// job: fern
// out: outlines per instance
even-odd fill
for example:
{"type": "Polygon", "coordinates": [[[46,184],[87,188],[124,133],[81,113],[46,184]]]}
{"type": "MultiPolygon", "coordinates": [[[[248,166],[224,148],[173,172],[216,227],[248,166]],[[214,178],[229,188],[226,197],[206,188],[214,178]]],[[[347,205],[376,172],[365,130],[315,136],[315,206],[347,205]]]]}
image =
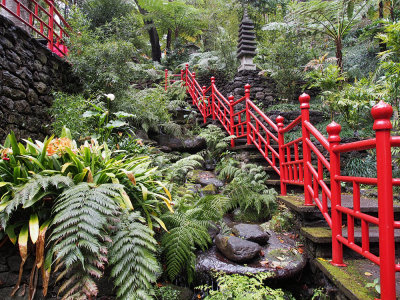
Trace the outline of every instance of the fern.
{"type": "Polygon", "coordinates": [[[200,220],[206,220],[217,221],[221,220],[224,214],[231,208],[233,203],[230,198],[224,195],[206,195],[198,200],[195,204],[192,210],[188,211],[188,215],[193,218],[200,220]]]}
{"type": "Polygon", "coordinates": [[[104,238],[104,230],[109,223],[109,219],[116,214],[118,208],[115,202],[115,198],[119,197],[122,186],[115,184],[103,184],[99,186],[95,186],[87,183],[81,183],[64,191],[57,200],[53,212],[55,215],[53,222],[53,232],[50,238],[50,242],[52,245],[52,251],[56,257],[56,269],[64,268],[57,280],[63,279],[72,274],[70,278],[63,283],[58,292],[64,294],[63,299],[96,296],[98,290],[94,278],[101,278],[107,260],[105,243],[104,238]]]}
{"type": "Polygon", "coordinates": [[[45,196],[53,194],[58,190],[60,190],[73,184],[72,180],[68,177],[57,174],[58,175],[48,176],[36,175],[26,183],[22,186],[12,191],[13,196],[9,197],[12,199],[5,203],[6,205],[4,209],[0,214],[1,227],[5,228],[13,212],[21,205],[25,208],[29,207],[33,205],[37,202],[43,199],[45,196]]]}
{"type": "Polygon", "coordinates": [[[139,222],[141,218],[138,212],[132,213],[125,213],[121,215],[121,219],[117,229],[112,237],[113,243],[110,248],[110,263],[112,266],[111,276],[114,277],[114,283],[117,287],[117,295],[118,299],[152,299],[150,293],[152,290],[152,284],[157,280],[157,275],[160,271],[160,267],[155,257],[156,248],[157,244],[155,240],[152,236],[153,232],[145,225],[139,222]]]}
{"type": "Polygon", "coordinates": [[[168,233],[165,233],[162,239],[163,252],[166,258],[166,270],[168,275],[171,280],[175,279],[177,275],[181,273],[182,270],[186,269],[189,283],[193,280],[195,261],[195,256],[194,252],[197,246],[204,251],[207,247],[211,240],[207,230],[209,225],[209,221],[200,220],[194,219],[191,211],[190,210],[184,213],[176,212],[174,214],[168,213],[163,216],[163,220],[170,229],[168,233]]]}
{"type": "Polygon", "coordinates": [[[200,155],[191,155],[189,156],[181,159],[176,162],[168,167],[166,170],[166,178],[171,181],[176,182],[182,182],[188,172],[196,168],[197,168],[201,167],[204,160],[203,159],[200,155]]]}
{"type": "Polygon", "coordinates": [[[210,124],[206,128],[202,130],[199,136],[205,138],[207,145],[207,150],[204,152],[203,150],[203,155],[211,159],[215,159],[219,157],[223,152],[227,150],[230,140],[235,136],[226,136],[225,132],[222,129],[215,125],[210,124]]]}

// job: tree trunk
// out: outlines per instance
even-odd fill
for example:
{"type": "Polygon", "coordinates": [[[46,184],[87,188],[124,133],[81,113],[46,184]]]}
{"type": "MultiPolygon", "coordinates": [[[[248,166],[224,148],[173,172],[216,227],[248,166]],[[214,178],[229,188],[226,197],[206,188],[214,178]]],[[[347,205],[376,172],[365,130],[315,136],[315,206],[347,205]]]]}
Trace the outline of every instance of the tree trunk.
{"type": "Polygon", "coordinates": [[[168,29],[167,36],[167,38],[166,49],[168,53],[171,49],[172,39],[172,30],[170,29],[168,29]]]}
{"type": "MultiPolygon", "coordinates": [[[[153,20],[149,19],[151,20],[145,20],[144,22],[145,24],[148,28],[148,32],[151,46],[152,50],[152,60],[155,61],[161,62],[161,49],[159,40],[159,36],[156,28],[155,27],[153,20]]],[[[137,0],[135,0],[135,2],[139,10],[139,11],[143,16],[147,14],[147,11],[140,7],[137,0]]]]}
{"type": "Polygon", "coordinates": [[[336,44],[336,53],[337,65],[342,73],[343,70],[343,66],[342,57],[343,59],[342,50],[342,41],[340,35],[335,42],[336,44]]]}
{"type": "MultiPolygon", "coordinates": [[[[379,9],[378,11],[379,15],[379,19],[382,20],[383,20],[384,16],[384,5],[383,1],[380,1],[379,4],[379,9]]],[[[386,43],[385,43],[381,41],[379,43],[380,52],[386,51],[387,47],[386,48],[386,43]]],[[[379,24],[380,29],[382,26],[382,24],[379,24]]]]}

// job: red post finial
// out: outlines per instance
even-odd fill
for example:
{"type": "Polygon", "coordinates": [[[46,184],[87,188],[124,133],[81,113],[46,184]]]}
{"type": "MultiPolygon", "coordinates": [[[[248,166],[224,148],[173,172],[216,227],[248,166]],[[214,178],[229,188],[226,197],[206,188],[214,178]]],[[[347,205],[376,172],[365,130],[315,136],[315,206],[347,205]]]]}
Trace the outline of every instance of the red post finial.
{"type": "Polygon", "coordinates": [[[310,108],[309,102],[310,104],[310,96],[308,94],[304,93],[303,94],[299,96],[300,108],[302,109],[306,109],[310,108]]]}
{"type": "Polygon", "coordinates": [[[276,119],[277,124],[278,128],[283,128],[284,126],[284,117],[279,115],[276,119]]]}
{"type": "Polygon", "coordinates": [[[215,84],[215,77],[213,77],[215,76],[211,77],[211,83],[214,84],[215,84]]]}
{"type": "Polygon", "coordinates": [[[194,79],[196,77],[196,73],[194,72],[192,74],[194,79]]]}
{"type": "Polygon", "coordinates": [[[189,67],[189,64],[185,64],[186,69],[190,68],[189,67]]]}
{"type": "Polygon", "coordinates": [[[340,135],[341,129],[341,125],[333,121],[328,125],[327,125],[326,129],[328,133],[328,140],[330,143],[335,142],[340,142],[341,140],[340,135]]]}
{"type": "Polygon", "coordinates": [[[246,98],[248,98],[249,100],[250,96],[250,90],[251,86],[250,84],[246,84],[244,88],[245,88],[245,94],[246,98]]]}
{"type": "Polygon", "coordinates": [[[207,88],[206,86],[202,86],[203,93],[205,94],[205,92],[207,88]]]}
{"type": "Polygon", "coordinates": [[[380,101],[379,103],[374,106],[371,110],[372,117],[373,117],[375,121],[374,122],[373,129],[376,130],[387,130],[392,128],[392,125],[390,121],[391,118],[393,113],[393,109],[391,105],[388,104],[383,101],[380,101]]]}
{"type": "Polygon", "coordinates": [[[234,100],[234,96],[232,95],[231,94],[228,98],[229,102],[233,102],[234,100]]]}

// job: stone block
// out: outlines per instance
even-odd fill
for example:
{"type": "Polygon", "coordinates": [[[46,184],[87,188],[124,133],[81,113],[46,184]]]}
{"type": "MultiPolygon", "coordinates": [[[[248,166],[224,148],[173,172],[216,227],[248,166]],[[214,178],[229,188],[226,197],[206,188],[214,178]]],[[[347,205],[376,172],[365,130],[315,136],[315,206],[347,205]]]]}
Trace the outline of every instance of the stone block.
{"type": "Polygon", "coordinates": [[[3,89],[2,94],[7,97],[11,97],[10,98],[15,100],[16,99],[24,99],[26,98],[26,94],[22,91],[17,89],[9,88],[11,87],[4,86],[3,89]]]}

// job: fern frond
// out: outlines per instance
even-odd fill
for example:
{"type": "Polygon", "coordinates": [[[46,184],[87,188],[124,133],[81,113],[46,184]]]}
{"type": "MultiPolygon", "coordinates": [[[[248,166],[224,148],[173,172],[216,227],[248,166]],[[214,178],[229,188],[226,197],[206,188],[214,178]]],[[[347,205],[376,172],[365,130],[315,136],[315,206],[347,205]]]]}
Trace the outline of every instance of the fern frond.
{"type": "Polygon", "coordinates": [[[165,233],[162,239],[162,244],[166,260],[168,277],[172,280],[185,269],[188,273],[189,282],[193,277],[195,257],[194,252],[197,246],[198,247],[205,250],[211,241],[211,239],[207,231],[209,223],[208,221],[197,220],[192,217],[189,212],[183,213],[176,212],[173,214],[169,213],[163,216],[164,221],[170,229],[168,233],[165,233]]]}
{"type": "Polygon", "coordinates": [[[179,182],[183,181],[183,180],[189,171],[196,169],[201,167],[204,161],[203,157],[200,156],[195,154],[181,159],[176,162],[168,167],[168,169],[166,169],[166,178],[172,181],[179,182]]]}
{"type": "Polygon", "coordinates": [[[74,298],[95,296],[97,293],[97,286],[93,279],[101,277],[107,257],[105,255],[105,248],[103,236],[104,231],[109,222],[109,219],[117,214],[118,208],[115,198],[119,195],[119,190],[122,186],[115,184],[105,184],[98,186],[86,183],[81,183],[64,191],[57,200],[53,209],[54,217],[52,226],[53,230],[50,240],[57,264],[56,268],[64,268],[69,272],[64,272],[59,276],[58,280],[63,279],[68,273],[73,274],[61,287],[59,292],[63,294],[63,298],[74,298]]]}
{"type": "Polygon", "coordinates": [[[112,266],[111,276],[114,278],[114,282],[117,287],[117,293],[118,299],[152,299],[152,285],[156,282],[157,277],[161,270],[159,265],[155,256],[157,243],[152,236],[154,233],[149,227],[139,222],[140,214],[136,212],[132,213],[125,213],[121,215],[121,220],[115,233],[112,237],[113,243],[110,248],[109,254],[111,258],[110,263],[112,266]]]}

